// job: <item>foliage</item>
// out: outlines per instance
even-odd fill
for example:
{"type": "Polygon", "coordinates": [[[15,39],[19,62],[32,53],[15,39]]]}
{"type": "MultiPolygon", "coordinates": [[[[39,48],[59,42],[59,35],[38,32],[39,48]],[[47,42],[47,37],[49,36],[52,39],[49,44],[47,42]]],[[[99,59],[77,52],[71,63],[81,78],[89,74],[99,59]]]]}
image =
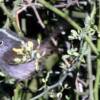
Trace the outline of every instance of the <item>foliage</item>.
{"type": "Polygon", "coordinates": [[[5,39],[12,40],[11,44],[9,41],[8,48],[10,50],[6,50],[6,54],[7,53],[11,54],[12,51],[14,55],[10,57],[4,53],[5,49],[2,50],[2,42],[0,42],[0,70],[1,68],[0,75],[0,96],[1,100],[60,100],[99,100],[99,96],[100,68],[100,38],[100,0],[41,0],[0,0],[0,8],[1,12],[0,21],[0,27],[1,27],[0,31],[1,35],[0,39],[3,39],[1,34],[4,34],[9,37],[5,39]],[[6,59],[6,63],[5,69],[10,68],[6,65],[13,66],[16,71],[16,67],[20,65],[20,67],[24,66],[24,69],[21,68],[26,76],[21,79],[18,78],[16,73],[12,71],[15,74],[10,74],[10,69],[7,71],[2,69],[4,65],[3,65],[2,61],[6,59]],[[33,67],[30,73],[27,68],[27,63],[33,67]],[[12,42],[19,45],[14,46],[12,42]],[[16,74],[16,78],[12,75],[16,74]]]}

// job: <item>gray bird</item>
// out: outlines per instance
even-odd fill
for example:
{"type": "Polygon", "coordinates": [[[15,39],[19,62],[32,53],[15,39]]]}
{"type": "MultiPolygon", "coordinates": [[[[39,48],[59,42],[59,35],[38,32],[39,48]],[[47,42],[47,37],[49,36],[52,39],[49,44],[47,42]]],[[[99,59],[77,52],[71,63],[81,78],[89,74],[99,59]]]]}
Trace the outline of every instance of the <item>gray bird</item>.
{"type": "MultiPolygon", "coordinates": [[[[23,63],[19,64],[15,64],[11,63],[13,58],[12,48],[15,48],[19,46],[24,40],[18,37],[17,34],[9,30],[4,29],[0,29],[0,69],[6,74],[7,74],[12,77],[19,80],[24,80],[30,77],[32,74],[33,73],[35,72],[35,64],[34,60],[31,60],[28,62],[23,63]]],[[[46,52],[50,52],[50,49],[47,47],[49,47],[46,42],[45,45],[43,43],[42,46],[40,45],[41,50],[39,51],[44,52],[45,50],[45,54],[44,54],[45,56],[46,52]]]]}

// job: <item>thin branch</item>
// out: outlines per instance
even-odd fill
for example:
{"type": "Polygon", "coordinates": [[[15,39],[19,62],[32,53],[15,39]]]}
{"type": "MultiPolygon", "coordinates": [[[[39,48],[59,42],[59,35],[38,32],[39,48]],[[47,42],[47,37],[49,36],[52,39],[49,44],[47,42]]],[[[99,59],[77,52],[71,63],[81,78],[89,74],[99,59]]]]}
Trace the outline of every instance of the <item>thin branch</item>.
{"type": "Polygon", "coordinates": [[[14,27],[16,31],[19,35],[19,36],[23,37],[23,33],[21,31],[18,27],[16,23],[17,23],[15,18],[14,18],[12,14],[13,10],[12,12],[7,9],[4,4],[5,3],[0,3],[0,7],[2,8],[4,12],[7,16],[7,18],[9,18],[11,20],[12,24],[14,27]]]}
{"type": "Polygon", "coordinates": [[[89,84],[89,100],[94,100],[93,97],[93,84],[92,71],[92,65],[91,61],[92,63],[91,56],[91,50],[89,46],[88,45],[88,49],[87,62],[88,72],[89,84]]]}
{"type": "Polygon", "coordinates": [[[45,87],[43,92],[40,94],[32,98],[31,100],[35,100],[41,97],[47,93],[49,92],[47,91],[51,91],[50,90],[55,88],[59,86],[61,86],[61,85],[64,81],[68,75],[68,73],[65,73],[63,77],[61,77],[61,79],[55,84],[51,86],[47,86],[45,87]]]}
{"type": "MultiPolygon", "coordinates": [[[[70,18],[70,17],[60,10],[56,8],[46,1],[44,0],[38,0],[38,2],[39,2],[44,5],[44,6],[52,11],[58,15],[63,18],[71,25],[80,33],[82,30],[82,28],[77,24],[79,23],[77,23],[70,18]]],[[[97,55],[99,55],[99,52],[98,52],[96,47],[91,40],[86,34],[85,37],[84,37],[86,41],[87,41],[93,52],[97,55]]]]}
{"type": "Polygon", "coordinates": [[[45,26],[37,10],[34,4],[32,7],[38,20],[38,23],[43,27],[41,28],[45,28],[45,26]]]}

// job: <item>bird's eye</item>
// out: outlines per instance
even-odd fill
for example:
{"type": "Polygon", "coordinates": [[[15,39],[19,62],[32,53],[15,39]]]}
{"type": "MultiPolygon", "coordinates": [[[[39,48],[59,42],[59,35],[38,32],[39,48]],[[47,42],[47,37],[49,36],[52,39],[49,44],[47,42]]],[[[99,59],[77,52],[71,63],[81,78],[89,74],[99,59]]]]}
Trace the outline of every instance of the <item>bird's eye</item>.
{"type": "Polygon", "coordinates": [[[3,41],[0,41],[0,46],[2,46],[3,45],[3,41]]]}

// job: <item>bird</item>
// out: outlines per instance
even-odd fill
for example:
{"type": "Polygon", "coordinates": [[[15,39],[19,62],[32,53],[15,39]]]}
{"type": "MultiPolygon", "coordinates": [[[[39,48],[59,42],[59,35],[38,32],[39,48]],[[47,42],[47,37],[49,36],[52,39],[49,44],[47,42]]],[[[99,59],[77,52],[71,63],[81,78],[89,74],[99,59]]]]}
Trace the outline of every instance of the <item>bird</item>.
{"type": "MultiPolygon", "coordinates": [[[[35,50],[34,48],[32,48],[34,52],[32,52],[33,54],[32,53],[33,58],[30,57],[25,54],[24,53],[25,57],[21,54],[22,53],[18,54],[20,52],[18,51],[23,52],[23,48],[27,49],[28,48],[27,45],[29,44],[31,47],[32,43],[34,44],[38,44],[33,42],[35,41],[33,41],[31,40],[26,38],[22,38],[18,37],[18,35],[14,32],[8,29],[5,29],[1,28],[0,31],[0,67],[1,71],[2,71],[7,75],[8,75],[13,78],[17,80],[25,80],[31,77],[32,73],[34,73],[36,70],[36,59],[35,57],[39,58],[41,54],[43,56],[44,56],[50,53],[50,47],[47,42],[43,43],[39,45],[35,46],[35,50]],[[19,61],[21,56],[21,58],[29,57],[27,61],[24,59],[23,63],[22,60],[18,63],[17,64],[15,60],[19,61]],[[36,48],[39,49],[40,55],[36,56],[36,48]],[[25,43],[26,47],[24,45],[25,43]],[[17,59],[16,57],[17,55],[17,59]]],[[[27,50],[26,51],[27,53],[27,50]]]]}

